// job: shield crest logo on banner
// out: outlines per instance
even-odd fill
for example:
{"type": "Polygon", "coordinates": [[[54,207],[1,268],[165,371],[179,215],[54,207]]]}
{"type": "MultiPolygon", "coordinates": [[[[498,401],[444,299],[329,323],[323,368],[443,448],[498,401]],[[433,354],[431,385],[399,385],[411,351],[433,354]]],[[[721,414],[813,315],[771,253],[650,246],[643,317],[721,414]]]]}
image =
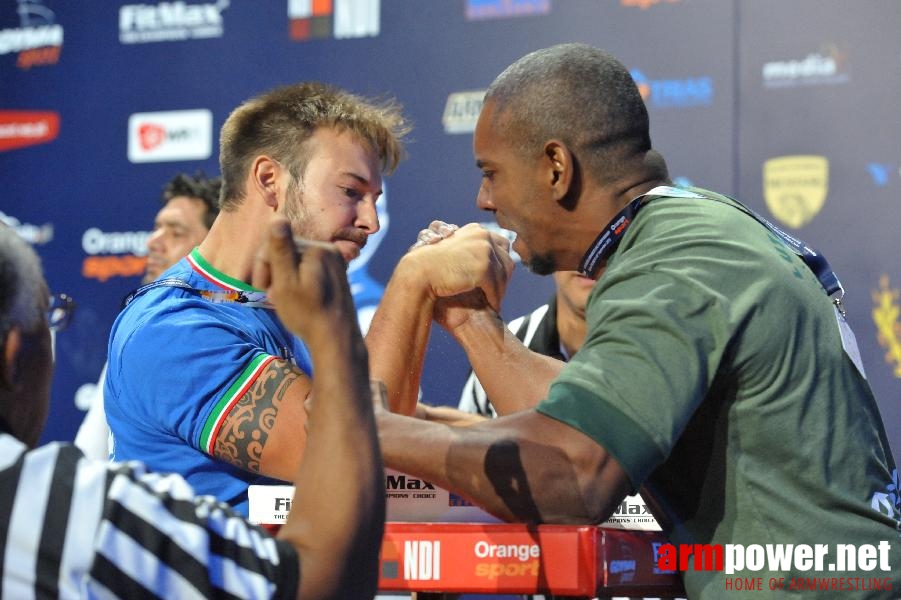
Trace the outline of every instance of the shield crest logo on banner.
{"type": "Polygon", "coordinates": [[[771,158],[765,162],[763,168],[763,178],[764,198],[769,209],[776,219],[792,228],[799,228],[812,220],[822,210],[828,191],[829,162],[825,157],[813,155],[796,155],[771,158]]]}

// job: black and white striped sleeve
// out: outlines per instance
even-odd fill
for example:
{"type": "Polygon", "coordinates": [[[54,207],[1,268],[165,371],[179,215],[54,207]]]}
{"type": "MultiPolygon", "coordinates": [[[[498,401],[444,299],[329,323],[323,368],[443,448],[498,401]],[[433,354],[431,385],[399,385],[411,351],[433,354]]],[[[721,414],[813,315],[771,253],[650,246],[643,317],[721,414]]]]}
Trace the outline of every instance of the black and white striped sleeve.
{"type": "Polygon", "coordinates": [[[148,474],[138,462],[118,465],[89,461],[73,446],[54,443],[28,453],[14,438],[4,435],[0,437],[0,524],[5,533],[0,561],[0,598],[60,597],[179,598],[294,598],[299,582],[299,562],[294,548],[251,525],[227,506],[210,497],[198,497],[180,476],[148,474]]]}

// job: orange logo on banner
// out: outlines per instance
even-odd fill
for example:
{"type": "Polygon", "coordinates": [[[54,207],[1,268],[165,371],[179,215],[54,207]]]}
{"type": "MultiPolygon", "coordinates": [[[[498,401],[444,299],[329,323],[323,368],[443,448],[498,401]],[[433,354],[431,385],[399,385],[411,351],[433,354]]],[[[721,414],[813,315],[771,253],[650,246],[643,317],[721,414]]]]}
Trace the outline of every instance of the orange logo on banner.
{"type": "Polygon", "coordinates": [[[21,111],[0,111],[0,152],[34,145],[48,143],[59,135],[60,119],[59,114],[55,112],[21,111]]]}
{"type": "Polygon", "coordinates": [[[893,375],[901,380],[901,322],[898,321],[901,314],[901,305],[899,305],[899,297],[901,293],[898,289],[892,289],[889,285],[888,275],[884,275],[880,278],[879,289],[872,292],[872,297],[875,305],[872,312],[872,317],[878,332],[878,340],[881,346],[886,350],[885,361],[890,365],[894,364],[893,375]]]}
{"type": "Polygon", "coordinates": [[[825,157],[812,155],[774,157],[765,162],[763,168],[763,184],[765,201],[770,211],[779,221],[793,228],[799,228],[812,220],[822,210],[828,191],[829,162],[825,157]]]}
{"type": "Polygon", "coordinates": [[[82,274],[85,278],[98,280],[102,283],[115,276],[130,277],[143,275],[146,269],[147,257],[130,255],[112,255],[108,256],[87,256],[83,263],[82,274]]]}
{"type": "Polygon", "coordinates": [[[61,51],[61,46],[48,46],[46,47],[24,50],[19,54],[16,65],[21,69],[26,70],[34,66],[50,65],[58,63],[61,51]]]}

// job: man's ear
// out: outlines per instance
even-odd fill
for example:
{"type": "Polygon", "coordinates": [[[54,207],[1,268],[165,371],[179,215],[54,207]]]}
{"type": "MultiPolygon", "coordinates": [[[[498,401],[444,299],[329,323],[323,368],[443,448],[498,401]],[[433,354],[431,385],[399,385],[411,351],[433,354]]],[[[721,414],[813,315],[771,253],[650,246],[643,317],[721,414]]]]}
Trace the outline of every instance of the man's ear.
{"type": "Polygon", "coordinates": [[[548,180],[555,200],[560,201],[568,196],[573,181],[575,165],[573,155],[564,143],[558,140],[551,140],[545,143],[544,152],[544,158],[547,166],[548,180]]]}
{"type": "Polygon", "coordinates": [[[270,207],[277,210],[279,201],[278,184],[283,168],[279,162],[266,155],[262,155],[255,158],[251,165],[249,185],[259,194],[270,207]]]}
{"type": "Polygon", "coordinates": [[[2,355],[2,365],[0,365],[0,383],[5,389],[14,390],[17,379],[17,370],[16,366],[21,346],[21,334],[20,330],[17,326],[13,326],[8,332],[3,343],[2,355]]]}

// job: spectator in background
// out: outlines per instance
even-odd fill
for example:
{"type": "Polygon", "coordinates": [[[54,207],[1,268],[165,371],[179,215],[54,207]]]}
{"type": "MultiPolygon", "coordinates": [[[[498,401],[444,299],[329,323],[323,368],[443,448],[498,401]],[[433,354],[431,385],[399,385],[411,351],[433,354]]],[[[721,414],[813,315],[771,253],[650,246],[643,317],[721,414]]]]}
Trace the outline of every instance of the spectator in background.
{"type": "Polygon", "coordinates": [[[182,173],[175,176],[163,189],[162,202],[163,206],[156,216],[153,232],[147,241],[148,253],[147,267],[142,283],[148,283],[156,279],[160,274],[186,255],[203,241],[219,212],[219,196],[221,188],[221,177],[207,178],[201,171],[192,177],[182,173]]]}
{"type": "MultiPolygon", "coordinates": [[[[162,207],[156,215],[153,232],[147,241],[147,264],[142,284],[151,282],[202,242],[219,212],[219,195],[221,187],[221,177],[208,177],[199,171],[193,176],[180,172],[164,186],[160,200],[162,207]]],[[[87,413],[76,434],[74,442],[89,458],[100,460],[109,458],[109,430],[104,412],[103,383],[106,373],[105,363],[98,382],[91,390],[87,413]]]]}
{"type": "Polygon", "coordinates": [[[266,289],[285,325],[307,341],[315,365],[333,376],[317,378],[313,385],[315,396],[328,401],[311,401],[308,435],[315,448],[306,452],[295,478],[302,489],[341,489],[341,494],[297,493],[287,520],[275,539],[264,529],[248,524],[227,506],[207,496],[199,497],[180,477],[151,474],[139,462],[117,465],[87,459],[72,445],[53,443],[35,449],[47,416],[53,367],[48,324],[48,291],[37,255],[11,228],[0,226],[0,473],[0,556],[6,557],[0,570],[0,596],[5,598],[54,597],[180,598],[193,597],[274,598],[371,598],[376,593],[379,548],[384,520],[382,469],[373,420],[366,350],[355,321],[342,258],[334,250],[302,242],[296,249],[287,222],[273,222],[254,276],[260,287],[266,289]]]}

